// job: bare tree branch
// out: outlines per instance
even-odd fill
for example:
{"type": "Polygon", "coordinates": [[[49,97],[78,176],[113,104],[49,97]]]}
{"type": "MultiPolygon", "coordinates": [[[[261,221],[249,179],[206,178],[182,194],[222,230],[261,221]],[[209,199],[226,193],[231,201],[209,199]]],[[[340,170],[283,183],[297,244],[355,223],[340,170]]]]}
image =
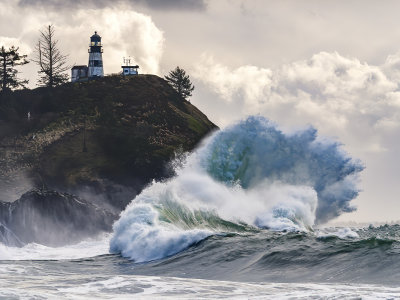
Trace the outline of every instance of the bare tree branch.
{"type": "Polygon", "coordinates": [[[42,85],[52,87],[62,84],[68,81],[68,75],[64,73],[71,68],[66,64],[67,60],[67,56],[62,54],[58,46],[58,40],[55,39],[55,30],[53,25],[49,25],[46,30],[40,31],[40,35],[38,43],[35,49],[36,51],[36,57],[33,61],[37,63],[40,69],[38,72],[40,75],[39,81],[39,85],[42,85]]]}

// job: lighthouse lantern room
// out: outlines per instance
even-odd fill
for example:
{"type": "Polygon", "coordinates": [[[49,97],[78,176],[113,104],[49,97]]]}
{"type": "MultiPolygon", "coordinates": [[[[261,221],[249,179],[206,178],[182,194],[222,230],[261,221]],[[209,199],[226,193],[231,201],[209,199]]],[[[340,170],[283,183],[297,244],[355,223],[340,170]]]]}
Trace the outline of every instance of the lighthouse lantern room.
{"type": "Polygon", "coordinates": [[[88,49],[89,54],[88,75],[89,78],[98,77],[103,77],[104,75],[103,66],[102,55],[103,51],[101,41],[101,37],[95,31],[94,35],[91,36],[90,40],[89,51],[88,49]]]}

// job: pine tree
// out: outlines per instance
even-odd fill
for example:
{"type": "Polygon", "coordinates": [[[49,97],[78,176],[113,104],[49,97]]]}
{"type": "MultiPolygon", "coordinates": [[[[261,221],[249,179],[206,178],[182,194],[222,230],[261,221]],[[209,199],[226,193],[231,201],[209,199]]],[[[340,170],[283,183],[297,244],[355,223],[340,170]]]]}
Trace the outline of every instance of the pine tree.
{"type": "Polygon", "coordinates": [[[185,99],[186,99],[191,96],[192,96],[192,91],[193,91],[195,87],[194,86],[191,82],[189,78],[189,75],[186,75],[186,72],[178,66],[172,71],[170,71],[169,75],[165,76],[165,78],[172,87],[185,99]]]}
{"type": "Polygon", "coordinates": [[[26,59],[27,55],[20,55],[18,51],[19,49],[18,47],[16,48],[13,46],[7,50],[6,50],[3,45],[0,49],[0,69],[1,67],[0,77],[1,91],[3,92],[21,87],[25,87],[29,80],[21,80],[17,78],[18,71],[15,67],[29,63],[26,59]]]}
{"type": "Polygon", "coordinates": [[[38,43],[36,47],[36,58],[34,61],[38,64],[40,69],[38,72],[40,74],[39,85],[44,86],[53,87],[67,82],[69,77],[64,72],[71,68],[66,64],[67,60],[67,56],[62,54],[58,46],[58,40],[55,39],[55,30],[53,25],[49,25],[45,31],[40,31],[40,37],[38,43]]]}

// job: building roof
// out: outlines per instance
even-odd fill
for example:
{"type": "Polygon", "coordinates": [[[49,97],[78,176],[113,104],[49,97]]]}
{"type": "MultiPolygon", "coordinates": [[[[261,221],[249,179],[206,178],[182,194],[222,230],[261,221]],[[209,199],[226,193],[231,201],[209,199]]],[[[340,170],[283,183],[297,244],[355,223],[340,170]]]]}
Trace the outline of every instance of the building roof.
{"type": "Polygon", "coordinates": [[[97,31],[95,31],[94,35],[92,35],[90,39],[92,40],[90,41],[96,42],[94,41],[99,41],[97,42],[101,41],[101,37],[97,34],[97,31]]]}
{"type": "Polygon", "coordinates": [[[137,65],[133,66],[120,66],[123,68],[139,68],[139,66],[137,65]]]}
{"type": "Polygon", "coordinates": [[[73,69],[82,69],[89,68],[85,65],[76,65],[71,68],[73,69]]]}

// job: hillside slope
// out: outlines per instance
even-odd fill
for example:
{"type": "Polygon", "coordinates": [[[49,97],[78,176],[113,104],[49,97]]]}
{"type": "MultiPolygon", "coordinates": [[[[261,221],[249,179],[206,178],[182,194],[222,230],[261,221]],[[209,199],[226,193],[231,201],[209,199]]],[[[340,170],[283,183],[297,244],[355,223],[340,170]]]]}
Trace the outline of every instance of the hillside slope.
{"type": "Polygon", "coordinates": [[[73,193],[95,202],[105,202],[118,209],[122,209],[134,195],[153,179],[161,179],[171,175],[171,171],[166,166],[177,152],[190,151],[205,136],[217,127],[198,109],[180,97],[168,84],[165,80],[154,75],[140,75],[131,77],[109,76],[98,80],[82,83],[71,83],[52,89],[46,88],[18,91],[0,97],[0,185],[0,189],[7,192],[0,195],[0,200],[7,201],[33,187],[45,187],[63,192],[73,193]],[[29,111],[31,118],[27,120],[29,111]]]}

